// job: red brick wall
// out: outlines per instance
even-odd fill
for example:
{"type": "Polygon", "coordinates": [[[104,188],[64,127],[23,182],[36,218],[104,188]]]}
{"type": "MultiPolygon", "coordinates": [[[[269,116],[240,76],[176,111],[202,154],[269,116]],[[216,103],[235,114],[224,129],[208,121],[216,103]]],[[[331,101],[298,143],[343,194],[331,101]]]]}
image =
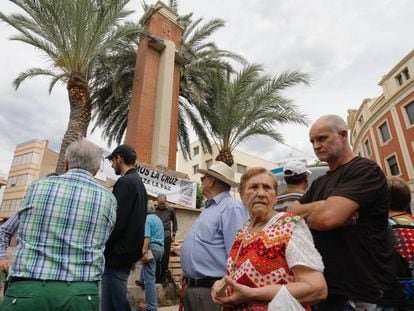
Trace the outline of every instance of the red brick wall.
{"type": "MultiPolygon", "coordinates": [[[[147,39],[141,39],[138,49],[135,73],[132,92],[125,142],[132,145],[136,149],[138,162],[151,163],[152,144],[155,112],[159,65],[159,52],[149,46],[147,39]]],[[[179,66],[176,65],[174,71],[173,99],[170,132],[168,168],[175,170],[176,160],[178,112],[179,78],[179,66]]],[[[174,41],[178,50],[180,46],[181,40],[181,30],[178,26],[164,18],[161,14],[155,13],[151,18],[147,26],[147,30],[151,33],[159,37],[174,41]]]]}

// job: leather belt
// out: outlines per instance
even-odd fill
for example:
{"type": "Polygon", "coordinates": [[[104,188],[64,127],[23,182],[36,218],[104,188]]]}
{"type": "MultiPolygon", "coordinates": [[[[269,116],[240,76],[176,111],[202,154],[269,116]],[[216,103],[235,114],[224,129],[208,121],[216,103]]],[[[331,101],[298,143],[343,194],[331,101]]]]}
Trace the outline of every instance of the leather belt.
{"type": "Polygon", "coordinates": [[[207,277],[199,279],[187,278],[185,280],[186,285],[190,287],[212,287],[215,281],[216,281],[222,278],[210,277],[207,277]]]}

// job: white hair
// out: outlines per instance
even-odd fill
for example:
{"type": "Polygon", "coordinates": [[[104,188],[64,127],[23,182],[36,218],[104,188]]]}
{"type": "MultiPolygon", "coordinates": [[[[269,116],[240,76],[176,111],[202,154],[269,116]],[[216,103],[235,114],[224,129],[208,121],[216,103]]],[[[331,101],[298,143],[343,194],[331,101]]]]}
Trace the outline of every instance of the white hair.
{"type": "Polygon", "coordinates": [[[77,168],[84,169],[93,174],[97,171],[100,167],[102,156],[102,151],[100,147],[89,141],[83,139],[72,142],[67,148],[65,154],[65,159],[68,163],[68,169],[77,168]]]}

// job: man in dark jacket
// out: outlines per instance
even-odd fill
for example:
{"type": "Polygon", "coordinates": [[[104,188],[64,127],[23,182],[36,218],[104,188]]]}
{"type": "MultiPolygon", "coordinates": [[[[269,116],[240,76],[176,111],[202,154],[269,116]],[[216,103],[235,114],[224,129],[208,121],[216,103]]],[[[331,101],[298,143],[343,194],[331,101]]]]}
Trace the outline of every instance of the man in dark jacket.
{"type": "Polygon", "coordinates": [[[101,311],[119,311],[131,310],[127,300],[127,281],[131,268],[142,256],[147,206],[147,194],[144,186],[134,167],[136,159],[136,152],[130,145],[124,144],[119,146],[106,158],[112,162],[112,167],[117,175],[121,175],[113,187],[113,191],[118,203],[116,224],[106,244],[105,255],[105,269],[102,278],[102,286],[101,311]]]}
{"type": "Polygon", "coordinates": [[[174,209],[168,206],[166,195],[162,193],[160,193],[157,198],[158,203],[155,212],[158,217],[162,220],[164,227],[164,254],[162,258],[157,262],[156,271],[156,283],[166,283],[166,272],[168,268],[169,261],[171,249],[171,243],[175,241],[175,237],[177,229],[177,221],[176,214],[174,209]]]}

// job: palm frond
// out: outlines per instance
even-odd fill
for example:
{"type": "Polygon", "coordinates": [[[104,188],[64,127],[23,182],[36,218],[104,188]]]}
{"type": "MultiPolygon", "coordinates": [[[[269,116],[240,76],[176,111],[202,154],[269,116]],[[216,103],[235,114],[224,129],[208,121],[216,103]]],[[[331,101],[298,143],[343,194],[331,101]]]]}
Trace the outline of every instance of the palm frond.
{"type": "Polygon", "coordinates": [[[15,89],[18,89],[21,83],[27,79],[30,78],[37,76],[42,75],[50,76],[54,78],[57,76],[56,72],[49,70],[41,68],[30,68],[23,72],[19,73],[17,77],[13,80],[13,85],[15,89]]]}

